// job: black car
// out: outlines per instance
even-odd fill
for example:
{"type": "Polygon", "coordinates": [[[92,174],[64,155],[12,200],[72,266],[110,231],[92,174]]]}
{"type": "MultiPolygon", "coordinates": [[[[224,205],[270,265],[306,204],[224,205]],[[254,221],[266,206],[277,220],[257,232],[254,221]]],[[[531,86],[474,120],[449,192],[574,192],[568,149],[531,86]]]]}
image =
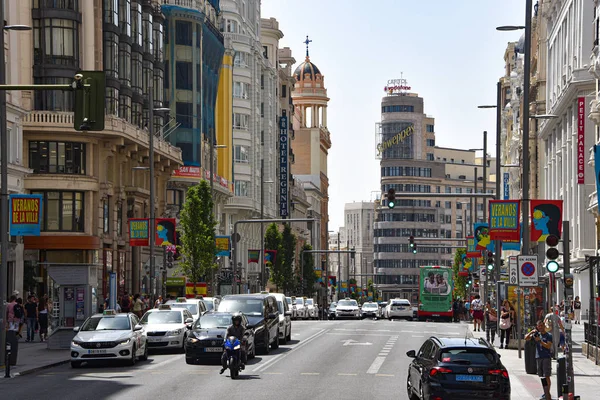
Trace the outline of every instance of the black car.
{"type": "Polygon", "coordinates": [[[509,376],[507,370],[500,361],[500,357],[488,342],[484,339],[462,338],[446,338],[430,337],[421,347],[418,352],[411,350],[405,354],[414,359],[409,366],[407,384],[408,399],[470,399],[492,399],[509,400],[511,391],[509,376]]]}
{"type": "MultiPolygon", "coordinates": [[[[218,312],[210,311],[202,316],[192,324],[190,324],[190,331],[185,342],[185,347],[186,363],[193,364],[199,361],[216,361],[220,360],[223,350],[223,345],[227,328],[231,325],[233,313],[218,312]]],[[[247,358],[253,358],[256,352],[254,341],[254,330],[249,327],[248,318],[242,314],[242,325],[245,330],[243,342],[246,345],[247,358]]]]}
{"type": "Polygon", "coordinates": [[[259,352],[265,354],[269,354],[269,346],[274,349],[279,348],[278,332],[279,314],[277,302],[274,296],[267,294],[249,294],[247,295],[228,295],[223,297],[218,307],[218,312],[228,312],[232,313],[239,312],[244,314],[248,318],[249,324],[249,328],[254,328],[256,346],[259,352]]]}

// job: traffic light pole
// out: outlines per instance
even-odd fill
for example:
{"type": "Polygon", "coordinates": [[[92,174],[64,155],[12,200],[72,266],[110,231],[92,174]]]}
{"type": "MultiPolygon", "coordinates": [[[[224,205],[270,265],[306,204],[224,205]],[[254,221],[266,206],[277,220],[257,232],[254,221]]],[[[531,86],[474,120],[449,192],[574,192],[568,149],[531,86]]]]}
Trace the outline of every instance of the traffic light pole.
{"type": "MultiPolygon", "coordinates": [[[[565,352],[566,356],[566,367],[568,391],[569,394],[574,394],[574,373],[572,351],[572,322],[569,317],[569,316],[573,310],[573,277],[570,270],[570,226],[569,221],[563,221],[562,234],[563,232],[563,279],[565,306],[565,332],[566,348],[565,352]]],[[[590,269],[590,275],[592,272],[590,269]]]]}

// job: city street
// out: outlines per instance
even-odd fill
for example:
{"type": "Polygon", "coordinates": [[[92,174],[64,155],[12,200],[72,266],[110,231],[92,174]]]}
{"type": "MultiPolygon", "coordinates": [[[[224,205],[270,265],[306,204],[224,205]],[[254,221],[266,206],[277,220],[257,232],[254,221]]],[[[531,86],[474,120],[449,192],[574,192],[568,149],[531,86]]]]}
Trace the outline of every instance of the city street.
{"type": "Polygon", "coordinates": [[[239,399],[281,399],[284,393],[287,400],[325,397],[352,398],[367,396],[374,398],[405,398],[406,374],[410,360],[405,354],[407,350],[418,349],[425,338],[433,334],[456,336],[465,336],[467,324],[431,323],[364,319],[360,321],[293,321],[292,342],[273,351],[267,356],[258,355],[246,368],[237,381],[230,380],[228,371],[219,376],[219,365],[187,365],[182,354],[152,354],[147,362],[138,362],[134,368],[120,365],[86,367],[74,370],[67,364],[2,382],[0,392],[10,393],[11,398],[28,398],[33,393],[41,393],[50,398],[61,396],[83,399],[182,398],[201,396],[206,399],[224,398],[239,399]]]}

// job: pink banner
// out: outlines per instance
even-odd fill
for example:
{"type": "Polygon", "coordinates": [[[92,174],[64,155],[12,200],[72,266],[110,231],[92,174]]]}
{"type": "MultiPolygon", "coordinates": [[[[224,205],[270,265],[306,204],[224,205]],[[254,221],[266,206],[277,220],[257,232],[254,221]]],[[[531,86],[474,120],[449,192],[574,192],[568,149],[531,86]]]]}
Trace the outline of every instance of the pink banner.
{"type": "Polygon", "coordinates": [[[577,101],[578,101],[577,113],[578,124],[577,137],[577,184],[585,184],[585,178],[584,174],[585,168],[585,97],[579,97],[577,101]]]}

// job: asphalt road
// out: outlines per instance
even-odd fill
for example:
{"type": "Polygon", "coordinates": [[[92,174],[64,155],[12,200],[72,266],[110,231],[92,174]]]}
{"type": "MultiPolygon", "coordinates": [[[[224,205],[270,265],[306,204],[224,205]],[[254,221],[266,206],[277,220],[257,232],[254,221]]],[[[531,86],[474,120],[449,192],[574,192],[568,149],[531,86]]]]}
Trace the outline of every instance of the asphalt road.
{"type": "Polygon", "coordinates": [[[406,373],[410,359],[404,354],[411,349],[418,349],[425,339],[432,335],[464,336],[467,328],[466,324],[372,320],[357,321],[293,321],[292,341],[265,356],[260,355],[250,361],[238,380],[230,380],[228,371],[219,376],[219,365],[187,365],[182,354],[151,354],[147,362],[139,362],[133,367],[116,365],[94,366],[72,369],[67,365],[47,369],[34,374],[17,377],[0,386],[2,397],[7,394],[13,399],[22,399],[40,396],[47,398],[82,399],[175,399],[179,398],[226,399],[267,399],[353,398],[406,399],[406,373]]]}

